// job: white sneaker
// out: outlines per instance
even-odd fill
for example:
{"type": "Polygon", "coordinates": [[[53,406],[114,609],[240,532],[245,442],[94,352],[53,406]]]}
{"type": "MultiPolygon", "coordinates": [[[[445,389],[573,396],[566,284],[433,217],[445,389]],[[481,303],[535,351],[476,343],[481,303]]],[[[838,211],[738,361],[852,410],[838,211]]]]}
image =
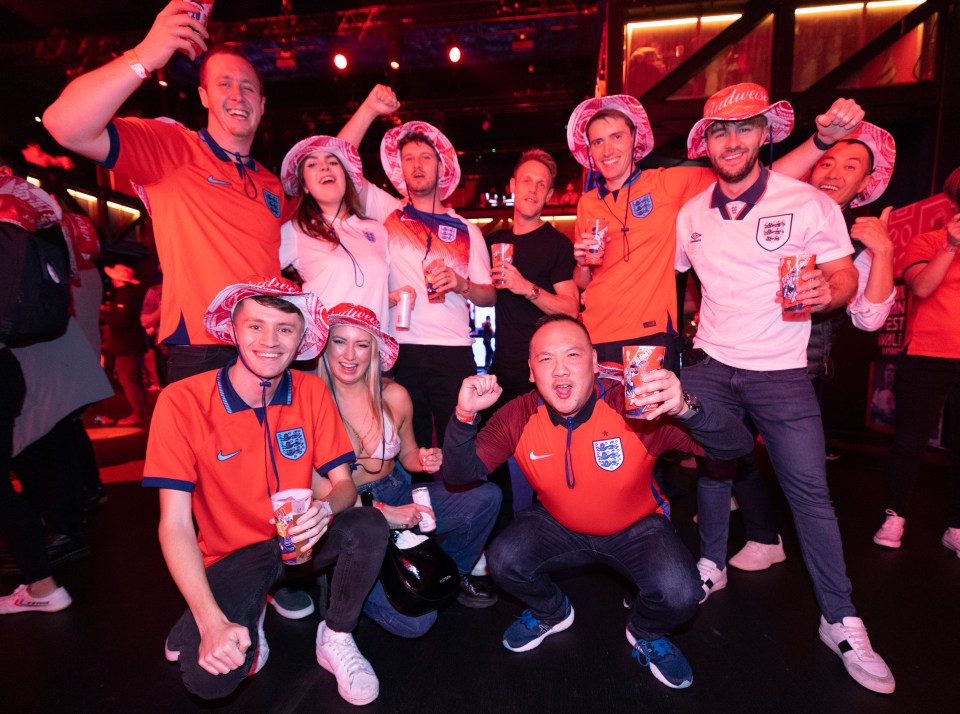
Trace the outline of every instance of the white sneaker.
{"type": "Polygon", "coordinates": [[[41,597],[37,597],[30,594],[27,585],[21,584],[9,595],[0,597],[0,614],[12,614],[24,612],[57,612],[68,607],[72,604],[72,600],[64,587],[59,587],[48,595],[41,597]]]}
{"type": "Polygon", "coordinates": [[[891,672],[881,657],[873,650],[865,626],[859,617],[845,617],[841,623],[830,624],[821,616],[819,630],[820,639],[832,650],[842,658],[845,668],[852,678],[866,688],[879,693],[890,694],[895,691],[895,681],[891,672]]]}
{"type": "Polygon", "coordinates": [[[741,570],[748,571],[759,571],[767,569],[773,565],[785,561],[786,558],[781,539],[778,535],[778,542],[774,544],[765,544],[754,541],[747,541],[744,547],[739,552],[729,559],[728,564],[741,570]]]}
{"type": "Polygon", "coordinates": [[[905,518],[900,517],[893,511],[887,508],[886,512],[886,519],[873,538],[874,543],[886,548],[895,549],[900,547],[905,525],[905,518]]]}
{"type": "Polygon", "coordinates": [[[365,705],[375,700],[379,693],[379,682],[368,660],[359,652],[351,633],[340,633],[329,629],[324,620],[318,627],[316,641],[317,663],[336,677],[338,684],[338,691],[343,699],[354,705],[365,705]]]}
{"type": "Polygon", "coordinates": [[[960,558],[960,528],[947,528],[942,538],[942,544],[956,553],[958,558],[960,558]]]}
{"type": "Polygon", "coordinates": [[[725,569],[720,570],[714,562],[705,558],[700,558],[696,565],[699,572],[703,589],[703,598],[699,601],[699,605],[705,602],[711,593],[722,589],[726,587],[728,579],[725,569]]]}

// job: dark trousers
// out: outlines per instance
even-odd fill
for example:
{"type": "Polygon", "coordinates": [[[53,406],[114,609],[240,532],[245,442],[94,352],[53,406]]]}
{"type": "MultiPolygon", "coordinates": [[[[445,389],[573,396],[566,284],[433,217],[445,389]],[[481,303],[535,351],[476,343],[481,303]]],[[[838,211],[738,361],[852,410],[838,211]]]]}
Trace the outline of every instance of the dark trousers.
{"type": "Polygon", "coordinates": [[[655,513],[640,519],[622,531],[606,536],[586,535],[569,530],[557,522],[540,503],[518,514],[514,522],[496,538],[488,551],[488,566],[497,585],[528,607],[540,619],[561,611],[564,595],[550,576],[553,571],[597,563],[608,565],[630,579],[639,589],[631,604],[628,621],[631,632],[639,638],[650,640],[656,639],[688,620],[695,612],[702,593],[700,579],[693,558],[666,517],[655,513]]]}
{"type": "Polygon", "coordinates": [[[887,476],[887,507],[903,517],[907,514],[910,498],[918,475],[921,455],[934,431],[941,408],[947,405],[946,422],[949,426],[948,441],[951,455],[950,472],[950,493],[948,505],[948,527],[960,528],[960,360],[922,356],[902,355],[897,365],[894,387],[896,428],[889,472],[887,476]]]}
{"type": "Polygon", "coordinates": [[[0,533],[5,539],[11,555],[22,573],[24,582],[29,584],[51,576],[52,571],[44,550],[42,525],[39,517],[22,496],[14,491],[10,478],[13,444],[13,430],[15,420],[20,411],[26,391],[26,386],[19,363],[11,351],[5,347],[0,349],[0,533]]]}
{"type": "Polygon", "coordinates": [[[462,381],[469,376],[476,375],[477,369],[471,346],[435,346],[402,344],[394,369],[395,380],[407,389],[412,400],[414,411],[413,417],[414,435],[419,447],[429,447],[433,442],[433,436],[435,431],[437,445],[442,447],[446,426],[455,409],[462,381]]]}
{"type": "Polygon", "coordinates": [[[223,367],[237,357],[237,351],[235,347],[224,345],[172,345],[169,349],[167,364],[167,384],[172,383],[191,376],[223,367]]]}
{"type": "Polygon", "coordinates": [[[389,531],[381,512],[371,508],[352,508],[336,515],[328,532],[315,548],[312,560],[300,566],[285,566],[281,563],[278,543],[276,537],[237,551],[206,568],[207,579],[214,597],[228,621],[247,627],[251,640],[243,666],[225,674],[212,675],[199,665],[200,633],[192,613],[188,609],[169,633],[168,642],[171,649],[180,651],[179,662],[185,687],[193,694],[206,699],[217,699],[228,695],[236,689],[249,672],[258,648],[257,622],[269,588],[288,573],[298,576],[336,564],[330,586],[330,603],[325,619],[329,628],[339,632],[349,632],[356,628],[362,604],[376,581],[383,560],[389,531]]]}
{"type": "Polygon", "coordinates": [[[657,333],[634,338],[612,342],[597,343],[592,346],[596,349],[599,362],[612,362],[623,365],[622,347],[626,346],[643,345],[664,346],[665,350],[663,367],[679,374],[680,366],[680,350],[681,338],[677,335],[673,335],[665,333],[657,333]]]}

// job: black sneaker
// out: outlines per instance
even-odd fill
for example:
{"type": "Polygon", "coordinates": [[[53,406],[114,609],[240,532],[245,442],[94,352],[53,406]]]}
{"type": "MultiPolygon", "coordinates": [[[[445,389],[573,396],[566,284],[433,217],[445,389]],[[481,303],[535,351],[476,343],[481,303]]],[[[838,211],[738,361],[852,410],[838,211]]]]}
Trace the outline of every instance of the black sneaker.
{"type": "Polygon", "coordinates": [[[311,596],[303,590],[285,587],[280,587],[267,596],[267,602],[283,617],[289,619],[302,619],[314,613],[315,607],[311,596]]]}
{"type": "Polygon", "coordinates": [[[45,545],[46,554],[51,566],[83,557],[89,554],[89,548],[82,536],[72,536],[60,533],[48,535],[45,545]]]}
{"type": "Polygon", "coordinates": [[[476,608],[485,608],[494,605],[498,599],[489,577],[461,573],[460,576],[458,602],[467,607],[476,608]]]}
{"type": "Polygon", "coordinates": [[[107,496],[103,485],[99,484],[95,487],[90,487],[84,488],[82,499],[83,499],[82,506],[83,510],[87,512],[103,504],[107,501],[107,496]]]}

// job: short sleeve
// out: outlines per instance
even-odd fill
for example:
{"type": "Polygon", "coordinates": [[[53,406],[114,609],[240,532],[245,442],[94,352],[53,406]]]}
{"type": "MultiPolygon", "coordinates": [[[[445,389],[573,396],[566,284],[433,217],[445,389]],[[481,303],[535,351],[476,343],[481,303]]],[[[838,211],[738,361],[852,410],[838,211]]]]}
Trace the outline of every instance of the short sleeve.
{"type": "Polygon", "coordinates": [[[111,143],[109,154],[103,165],[142,185],[149,185],[160,181],[166,173],[179,169],[189,158],[189,149],[186,143],[190,132],[173,124],[148,119],[130,118],[114,118],[108,126],[108,133],[111,143]]]}

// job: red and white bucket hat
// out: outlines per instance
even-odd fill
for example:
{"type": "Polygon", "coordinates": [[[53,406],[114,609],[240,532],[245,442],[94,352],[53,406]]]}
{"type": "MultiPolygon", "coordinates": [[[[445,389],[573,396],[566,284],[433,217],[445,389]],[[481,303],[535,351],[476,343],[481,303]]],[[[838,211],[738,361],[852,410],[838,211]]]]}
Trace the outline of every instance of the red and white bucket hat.
{"type": "Polygon", "coordinates": [[[440,157],[439,195],[441,200],[447,199],[456,189],[460,182],[461,172],[456,152],[452,144],[442,132],[431,124],[421,121],[411,121],[387,131],[382,139],[380,148],[381,160],[385,173],[393,185],[402,195],[407,196],[407,188],[403,176],[399,145],[400,140],[406,135],[412,132],[422,133],[430,140],[440,157]]]}
{"type": "Polygon", "coordinates": [[[890,133],[876,125],[866,122],[861,122],[859,126],[840,141],[849,141],[853,140],[861,142],[867,146],[873,155],[873,170],[865,188],[849,202],[851,208],[869,204],[881,196],[889,184],[895,164],[896,150],[894,138],[890,133]]]}
{"type": "Polygon", "coordinates": [[[305,332],[297,351],[297,357],[306,360],[316,357],[323,351],[328,333],[327,315],[319,299],[315,294],[301,291],[299,287],[290,281],[282,278],[253,275],[236,284],[226,287],[213,299],[204,316],[204,326],[212,337],[225,344],[235,345],[232,321],[235,308],[244,299],[257,296],[278,297],[296,306],[304,318],[305,332]]]}
{"type": "Polygon", "coordinates": [[[635,126],[633,159],[635,163],[654,149],[654,138],[647,114],[638,100],[631,95],[612,95],[589,99],[582,102],[572,112],[567,125],[567,140],[569,149],[577,161],[586,169],[596,169],[591,160],[587,135],[587,125],[597,112],[604,109],[615,109],[627,116],[635,126]]]}
{"type": "Polygon", "coordinates": [[[381,371],[387,371],[392,367],[398,357],[399,345],[395,338],[383,331],[379,321],[373,311],[363,306],[349,303],[341,303],[331,309],[328,314],[329,325],[331,329],[339,325],[352,326],[366,331],[377,340],[381,371]]]}
{"type": "Polygon", "coordinates": [[[281,170],[281,179],[285,192],[291,196],[297,196],[301,191],[301,186],[297,174],[297,170],[301,162],[312,154],[320,152],[329,153],[337,157],[358,193],[361,189],[363,177],[362,163],[356,147],[352,144],[339,138],[326,135],[315,135],[302,140],[293,146],[287,153],[283,160],[281,170]]]}
{"type": "Polygon", "coordinates": [[[792,106],[784,100],[770,105],[768,91],[762,86],[752,83],[741,83],[723,89],[711,96],[705,104],[703,118],[694,125],[688,136],[688,157],[692,159],[706,155],[706,147],[705,132],[712,123],[719,121],[738,121],[761,115],[767,118],[769,129],[772,133],[772,143],[777,143],[788,137],[792,131],[794,122],[794,112],[792,106]]]}

